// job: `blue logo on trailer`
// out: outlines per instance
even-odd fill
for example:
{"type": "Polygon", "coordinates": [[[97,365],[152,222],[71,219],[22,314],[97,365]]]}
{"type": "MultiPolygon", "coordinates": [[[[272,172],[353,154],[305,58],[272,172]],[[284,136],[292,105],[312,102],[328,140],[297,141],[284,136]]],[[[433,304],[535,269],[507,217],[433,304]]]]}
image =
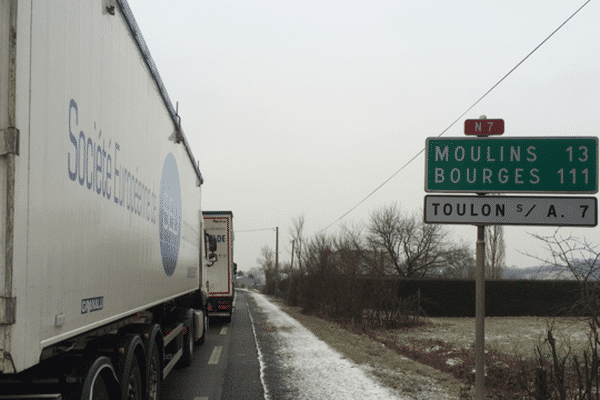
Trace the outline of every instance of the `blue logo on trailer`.
{"type": "Polygon", "coordinates": [[[165,159],[162,170],[160,191],[159,208],[159,231],[161,252],[163,267],[167,276],[172,276],[176,268],[181,238],[182,210],[181,189],[178,169],[176,160],[172,153],[169,153],[165,159]]]}

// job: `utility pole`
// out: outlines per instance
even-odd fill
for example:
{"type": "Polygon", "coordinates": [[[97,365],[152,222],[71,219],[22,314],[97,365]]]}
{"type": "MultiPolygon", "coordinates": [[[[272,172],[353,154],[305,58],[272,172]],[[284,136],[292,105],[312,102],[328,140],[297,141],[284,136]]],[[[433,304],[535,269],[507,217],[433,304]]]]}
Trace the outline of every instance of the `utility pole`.
{"type": "Polygon", "coordinates": [[[294,253],[294,248],[295,240],[291,240],[292,246],[292,254],[289,272],[288,296],[288,302],[291,302],[295,303],[295,301],[291,299],[293,274],[294,273],[293,269],[294,253]]]}
{"type": "Polygon", "coordinates": [[[276,271],[278,271],[278,227],[276,227],[276,260],[275,259],[276,267],[276,271]]]}

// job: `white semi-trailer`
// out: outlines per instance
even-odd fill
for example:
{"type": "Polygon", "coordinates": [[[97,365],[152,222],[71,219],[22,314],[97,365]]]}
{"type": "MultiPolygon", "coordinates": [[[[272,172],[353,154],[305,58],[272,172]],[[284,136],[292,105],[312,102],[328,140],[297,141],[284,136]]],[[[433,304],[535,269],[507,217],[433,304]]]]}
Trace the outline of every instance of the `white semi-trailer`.
{"type": "Polygon", "coordinates": [[[203,342],[207,318],[207,294],[201,290],[203,245],[200,195],[203,179],[164,87],[126,0],[0,0],[0,399],[48,398],[59,399],[158,399],[161,380],[178,364],[190,364],[194,342],[203,342]]]}
{"type": "Polygon", "coordinates": [[[233,221],[233,213],[230,211],[203,211],[205,237],[209,240],[213,241],[214,249],[207,257],[207,261],[203,274],[203,283],[208,293],[208,305],[207,309],[209,317],[224,317],[226,320],[231,321],[233,310],[234,286],[234,280],[236,272],[236,264],[234,263],[233,254],[234,234],[232,225],[233,221]]]}

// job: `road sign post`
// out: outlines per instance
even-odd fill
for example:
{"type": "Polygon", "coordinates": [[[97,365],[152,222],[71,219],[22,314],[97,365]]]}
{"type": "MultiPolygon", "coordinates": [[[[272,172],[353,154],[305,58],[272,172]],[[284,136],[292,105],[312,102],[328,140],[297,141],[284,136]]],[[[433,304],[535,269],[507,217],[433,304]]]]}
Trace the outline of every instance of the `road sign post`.
{"type": "Polygon", "coordinates": [[[477,225],[476,257],[477,261],[476,282],[476,398],[481,400],[485,398],[484,369],[485,364],[484,343],[484,295],[485,225],[496,224],[572,226],[597,226],[597,199],[593,197],[550,197],[484,196],[488,193],[513,193],[592,194],[598,192],[598,137],[516,137],[504,138],[486,137],[504,134],[504,121],[500,119],[489,120],[483,115],[479,120],[465,120],[465,135],[475,135],[479,138],[427,138],[426,143],[425,192],[434,192],[478,193],[478,196],[425,196],[424,223],[460,223],[477,225]]]}
{"type": "Polygon", "coordinates": [[[482,225],[477,225],[476,256],[476,325],[475,333],[476,379],[476,392],[477,400],[485,400],[485,354],[484,350],[485,346],[485,258],[485,227],[482,225]]]}

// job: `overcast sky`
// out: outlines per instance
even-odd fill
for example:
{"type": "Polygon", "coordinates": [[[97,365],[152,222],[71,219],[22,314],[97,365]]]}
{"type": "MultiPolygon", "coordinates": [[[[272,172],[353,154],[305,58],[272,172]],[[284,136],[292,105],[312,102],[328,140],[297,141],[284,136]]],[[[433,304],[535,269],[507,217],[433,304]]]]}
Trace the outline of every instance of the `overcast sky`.
{"type": "MultiPolygon", "coordinates": [[[[424,148],[426,138],[437,136],[443,131],[582,5],[585,0],[501,1],[200,1],[128,0],[173,104],[178,100],[182,126],[205,179],[202,193],[204,210],[232,210],[236,235],[234,258],[240,271],[256,267],[262,246],[275,247],[275,227],[279,227],[280,263],[290,260],[292,220],[303,214],[305,218],[305,236],[310,237],[346,213],[424,148]]],[[[600,1],[591,2],[497,87],[445,133],[443,137],[462,137],[465,118],[504,118],[507,136],[597,136],[600,128],[600,1]]],[[[421,155],[339,223],[327,229],[328,234],[336,234],[343,223],[353,225],[367,222],[373,210],[396,202],[405,213],[420,213],[423,207],[425,158],[421,155]]],[[[541,243],[530,238],[528,233],[551,234],[554,228],[505,226],[507,265],[526,266],[538,265],[520,251],[545,255],[541,243]]],[[[467,225],[445,225],[457,239],[475,248],[476,227],[467,225]]],[[[600,244],[599,228],[562,228],[566,232],[600,244]]]]}

